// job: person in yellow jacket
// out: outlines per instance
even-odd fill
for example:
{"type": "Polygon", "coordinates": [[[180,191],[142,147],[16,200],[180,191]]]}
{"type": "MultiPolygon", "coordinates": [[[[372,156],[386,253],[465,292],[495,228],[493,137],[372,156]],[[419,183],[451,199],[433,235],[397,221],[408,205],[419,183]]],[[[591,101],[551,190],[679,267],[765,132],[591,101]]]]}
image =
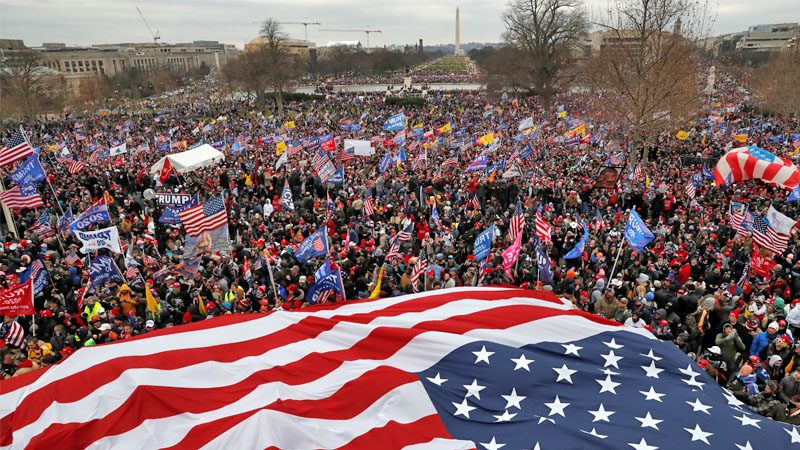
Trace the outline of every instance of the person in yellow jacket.
{"type": "Polygon", "coordinates": [[[82,310],[81,315],[86,323],[89,323],[93,317],[98,316],[100,312],[103,308],[101,304],[97,302],[95,296],[88,296],[85,300],[82,310]]]}
{"type": "Polygon", "coordinates": [[[51,344],[41,340],[37,340],[34,336],[28,339],[28,359],[35,364],[40,365],[43,358],[48,355],[52,354],[52,346],[51,344]]]}
{"type": "Polygon", "coordinates": [[[119,301],[122,310],[122,314],[127,315],[131,312],[136,313],[136,306],[138,305],[138,301],[132,294],[131,290],[127,284],[122,284],[116,296],[119,301]]]}

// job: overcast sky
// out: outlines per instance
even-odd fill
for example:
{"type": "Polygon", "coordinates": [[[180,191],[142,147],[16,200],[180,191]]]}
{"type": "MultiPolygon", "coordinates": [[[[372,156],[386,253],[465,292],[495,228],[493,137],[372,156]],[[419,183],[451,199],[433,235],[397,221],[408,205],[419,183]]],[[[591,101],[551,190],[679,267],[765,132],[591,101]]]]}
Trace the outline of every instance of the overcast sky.
{"type": "MultiPolygon", "coordinates": [[[[61,42],[71,45],[150,41],[150,35],[134,8],[139,5],[153,30],[159,30],[163,42],[175,43],[196,40],[214,40],[241,45],[257,34],[258,25],[251,22],[269,17],[284,21],[319,21],[323,28],[370,28],[382,30],[382,34],[371,34],[371,45],[415,43],[420,37],[428,44],[452,43],[454,39],[454,11],[457,4],[461,8],[461,42],[498,42],[504,27],[500,17],[507,0],[295,0],[291,1],[253,0],[0,0],[0,37],[23,39],[28,46],[37,46],[44,42],[61,42]]],[[[710,4],[717,12],[713,35],[743,30],[754,24],[800,21],[800,0],[711,0],[710,4]]],[[[317,31],[321,27],[309,26],[309,39],[321,46],[332,40],[364,40],[364,33],[338,33],[317,31]]],[[[607,0],[584,0],[590,14],[609,4],[607,0]]],[[[286,25],[284,30],[294,37],[303,39],[303,25],[286,25]]]]}

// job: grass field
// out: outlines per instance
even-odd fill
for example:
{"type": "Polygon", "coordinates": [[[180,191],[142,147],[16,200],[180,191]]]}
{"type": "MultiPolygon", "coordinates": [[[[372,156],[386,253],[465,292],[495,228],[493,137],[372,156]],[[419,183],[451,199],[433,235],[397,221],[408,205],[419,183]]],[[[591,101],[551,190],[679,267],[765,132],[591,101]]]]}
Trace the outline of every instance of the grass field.
{"type": "Polygon", "coordinates": [[[434,71],[438,71],[454,73],[465,73],[468,71],[466,58],[462,56],[445,56],[434,61],[426,67],[427,70],[434,71]]]}

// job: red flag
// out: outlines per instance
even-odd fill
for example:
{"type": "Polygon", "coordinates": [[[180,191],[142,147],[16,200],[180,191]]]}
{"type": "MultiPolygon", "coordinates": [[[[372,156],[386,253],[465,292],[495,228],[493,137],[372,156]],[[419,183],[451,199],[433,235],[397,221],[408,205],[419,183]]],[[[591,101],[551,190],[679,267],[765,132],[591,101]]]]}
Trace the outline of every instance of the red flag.
{"type": "Polygon", "coordinates": [[[19,315],[34,314],[33,291],[33,280],[32,278],[24,283],[20,284],[8,289],[4,289],[0,290],[0,315],[19,315]]]}
{"type": "Polygon", "coordinates": [[[159,180],[162,184],[165,183],[173,171],[173,168],[169,159],[165,158],[163,166],[160,175],[159,180]]]}

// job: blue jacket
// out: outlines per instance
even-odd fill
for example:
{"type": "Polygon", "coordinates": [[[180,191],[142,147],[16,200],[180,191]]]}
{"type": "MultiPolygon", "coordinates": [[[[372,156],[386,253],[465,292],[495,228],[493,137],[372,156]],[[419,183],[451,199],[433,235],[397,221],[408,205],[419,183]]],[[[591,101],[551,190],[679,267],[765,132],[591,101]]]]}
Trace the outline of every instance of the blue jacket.
{"type": "Polygon", "coordinates": [[[771,336],[766,331],[760,333],[755,336],[752,342],[750,349],[750,355],[753,356],[753,355],[758,356],[762,350],[768,346],[771,342],[773,340],[777,337],[777,333],[771,336]]]}

